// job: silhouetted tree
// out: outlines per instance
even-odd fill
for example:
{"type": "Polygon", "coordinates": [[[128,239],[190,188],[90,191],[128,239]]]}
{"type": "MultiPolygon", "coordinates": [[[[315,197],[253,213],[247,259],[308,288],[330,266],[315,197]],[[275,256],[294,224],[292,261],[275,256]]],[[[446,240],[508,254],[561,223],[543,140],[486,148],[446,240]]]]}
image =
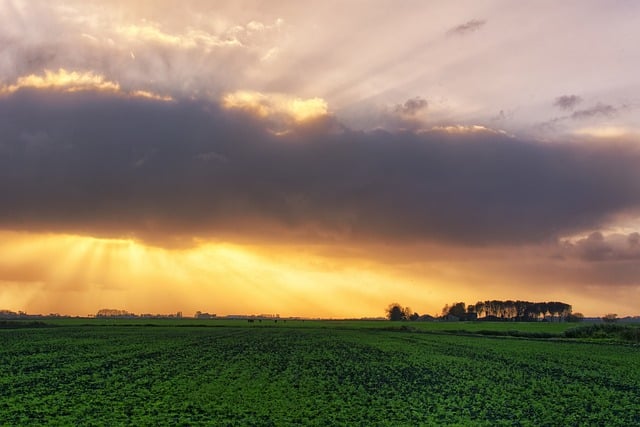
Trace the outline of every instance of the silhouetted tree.
{"type": "Polygon", "coordinates": [[[465,316],[466,312],[466,306],[464,302],[456,302],[458,303],[454,303],[449,307],[449,311],[448,314],[451,315],[461,318],[465,316]]]}
{"type": "Polygon", "coordinates": [[[542,302],[540,303],[536,303],[536,307],[538,314],[538,316],[541,315],[543,316],[543,320],[547,320],[546,319],[548,312],[548,305],[546,302],[542,302]]]}
{"type": "Polygon", "coordinates": [[[442,317],[443,317],[449,314],[449,309],[450,309],[448,304],[444,304],[446,305],[444,306],[441,313],[442,317]]]}
{"type": "Polygon", "coordinates": [[[399,303],[393,303],[388,306],[386,310],[387,314],[387,319],[392,321],[396,321],[407,320],[411,317],[411,311],[409,307],[403,308],[399,303]]]}
{"type": "MultiPolygon", "coordinates": [[[[572,311],[572,306],[568,304],[560,302],[532,302],[519,300],[515,301],[510,300],[504,301],[496,300],[478,301],[473,307],[479,318],[486,317],[495,317],[505,319],[528,320],[538,320],[541,318],[546,319],[549,314],[552,319],[563,320],[570,318],[572,311]]],[[[471,313],[468,308],[467,313],[471,313]]]]}
{"type": "Polygon", "coordinates": [[[479,301],[475,304],[475,311],[479,317],[486,313],[485,305],[483,302],[479,301]]]}
{"type": "Polygon", "coordinates": [[[442,312],[442,317],[450,316],[454,316],[460,320],[473,320],[477,319],[476,306],[481,309],[483,308],[481,306],[473,305],[467,305],[463,302],[455,302],[450,305],[448,304],[443,307],[442,312]]]}

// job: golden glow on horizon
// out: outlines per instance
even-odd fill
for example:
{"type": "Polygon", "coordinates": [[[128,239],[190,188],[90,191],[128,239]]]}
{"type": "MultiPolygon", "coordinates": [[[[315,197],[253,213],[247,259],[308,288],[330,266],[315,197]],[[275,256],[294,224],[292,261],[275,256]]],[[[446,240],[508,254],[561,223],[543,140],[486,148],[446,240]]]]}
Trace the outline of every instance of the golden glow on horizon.
{"type": "Polygon", "coordinates": [[[222,101],[222,105],[228,109],[238,109],[248,111],[262,118],[266,118],[276,116],[287,116],[297,122],[302,122],[328,115],[328,105],[322,98],[315,98],[303,99],[295,97],[291,97],[281,94],[265,94],[254,91],[237,91],[223,96],[222,101]]]}
{"type": "Polygon", "coordinates": [[[243,313],[247,314],[276,313],[286,316],[328,317],[381,316],[386,305],[396,299],[410,299],[426,300],[427,294],[434,295],[432,290],[416,289],[408,279],[380,268],[327,259],[311,253],[240,246],[227,243],[211,243],[185,250],[170,250],[146,246],[130,240],[106,239],[81,236],[0,232],[0,283],[1,309],[22,310],[35,313],[55,312],[82,315],[93,313],[102,308],[117,308],[139,313],[170,313],[180,311],[190,316],[197,310],[226,314],[243,313]]]}
{"type": "Polygon", "coordinates": [[[19,77],[15,84],[1,87],[0,94],[10,94],[24,88],[58,90],[65,92],[96,91],[116,93],[134,97],[139,97],[165,101],[171,101],[172,97],[159,95],[148,91],[140,90],[136,90],[128,92],[122,90],[119,84],[108,80],[102,75],[89,71],[82,72],[74,71],[69,71],[60,67],[57,71],[44,70],[44,75],[40,75],[32,74],[27,76],[19,77]]]}
{"type": "MultiPolygon", "coordinates": [[[[623,315],[635,314],[636,308],[619,288],[570,282],[558,288],[554,276],[544,276],[562,265],[545,257],[544,265],[520,252],[508,255],[442,248],[370,248],[363,251],[345,247],[315,247],[272,245],[251,246],[209,241],[188,249],[163,249],[124,239],[109,239],[57,234],[41,234],[0,231],[0,308],[31,313],[92,314],[103,308],[122,309],[137,313],[174,313],[181,310],[187,317],[199,310],[220,314],[278,314],[284,316],[331,317],[381,317],[387,304],[396,301],[422,314],[438,314],[444,304],[462,300],[468,303],[488,299],[560,300],[573,304],[574,310],[593,316],[611,311],[623,315]],[[376,258],[383,251],[384,257],[376,258]]],[[[577,268],[576,261],[567,261],[566,268],[577,268]]],[[[637,286],[627,290],[638,293],[637,286]]]]}

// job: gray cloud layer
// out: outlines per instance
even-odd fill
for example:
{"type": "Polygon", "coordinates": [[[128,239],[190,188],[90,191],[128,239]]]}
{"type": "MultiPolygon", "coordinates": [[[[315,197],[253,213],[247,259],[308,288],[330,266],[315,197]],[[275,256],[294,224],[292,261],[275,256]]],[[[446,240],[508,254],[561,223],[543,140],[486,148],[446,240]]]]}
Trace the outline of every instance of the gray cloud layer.
{"type": "Polygon", "coordinates": [[[619,261],[640,260],[640,234],[636,232],[627,235],[621,234],[613,234],[605,237],[601,232],[593,232],[588,236],[573,243],[565,242],[562,247],[562,257],[576,257],[585,261],[619,261]]]}
{"type": "Polygon", "coordinates": [[[167,103],[87,93],[41,93],[24,90],[0,99],[0,227],[14,229],[37,229],[134,236],[163,243],[173,237],[218,236],[325,239],[330,238],[383,241],[438,241],[467,244],[516,243],[540,241],[599,226],[614,214],[640,208],[640,152],[631,146],[597,147],[574,144],[544,144],[525,141],[489,132],[462,133],[430,132],[357,132],[335,126],[332,119],[307,124],[282,137],[271,134],[263,123],[242,113],[225,111],[213,104],[188,101],[167,103]]]}

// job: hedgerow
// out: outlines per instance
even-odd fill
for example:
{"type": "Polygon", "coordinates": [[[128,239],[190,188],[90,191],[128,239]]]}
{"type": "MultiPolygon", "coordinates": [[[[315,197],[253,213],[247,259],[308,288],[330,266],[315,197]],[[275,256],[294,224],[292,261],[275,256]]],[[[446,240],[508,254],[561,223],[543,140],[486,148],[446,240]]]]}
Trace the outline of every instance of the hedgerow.
{"type": "Polygon", "coordinates": [[[640,326],[624,325],[613,323],[600,323],[598,324],[592,324],[582,325],[564,331],[563,336],[570,338],[603,338],[618,339],[635,342],[640,342],[640,326]]]}

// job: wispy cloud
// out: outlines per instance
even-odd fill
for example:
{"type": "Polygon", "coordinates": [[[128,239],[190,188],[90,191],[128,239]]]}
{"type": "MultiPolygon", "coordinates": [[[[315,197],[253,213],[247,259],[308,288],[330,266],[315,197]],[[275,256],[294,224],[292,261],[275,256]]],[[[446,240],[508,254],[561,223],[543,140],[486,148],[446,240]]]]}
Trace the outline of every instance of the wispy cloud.
{"type": "Polygon", "coordinates": [[[599,103],[589,108],[575,111],[571,114],[570,118],[577,120],[587,119],[598,116],[611,117],[618,113],[618,108],[608,104],[599,103]]]}
{"type": "Polygon", "coordinates": [[[487,21],[484,20],[473,19],[463,24],[461,24],[449,30],[449,34],[456,34],[463,35],[475,32],[479,30],[486,25],[487,21]]]}
{"type": "Polygon", "coordinates": [[[7,13],[0,13],[0,39],[4,48],[0,51],[0,84],[7,86],[26,76],[40,76],[47,70],[60,70],[101,76],[105,82],[117,83],[125,92],[161,93],[174,97],[217,96],[231,87],[254,67],[258,67],[266,56],[275,56],[284,21],[278,18],[263,22],[255,20],[241,22],[195,19],[180,25],[166,16],[158,15],[159,20],[135,18],[135,14],[114,12],[117,8],[102,8],[91,2],[62,6],[58,4],[22,3],[7,9],[7,13]]]}
{"type": "Polygon", "coordinates": [[[564,95],[556,98],[553,105],[563,110],[573,110],[576,106],[582,102],[582,97],[575,95],[564,95]]]}
{"type": "MultiPolygon", "coordinates": [[[[540,123],[535,126],[540,130],[545,131],[556,131],[559,126],[566,125],[568,121],[573,121],[577,122],[586,121],[595,121],[615,117],[622,110],[629,108],[627,105],[617,106],[602,103],[598,103],[585,109],[575,110],[570,114],[554,117],[546,121],[540,123]]],[[[563,109],[569,110],[573,110],[574,106],[581,100],[576,101],[571,99],[559,101],[562,97],[556,99],[555,105],[563,109]],[[560,107],[563,104],[565,107],[560,107]]],[[[592,135],[606,136],[607,130],[618,129],[615,127],[608,127],[599,132],[591,132],[592,135]]],[[[577,133],[586,133],[579,130],[577,133]]]]}
{"type": "Polygon", "coordinates": [[[402,104],[397,104],[394,109],[395,112],[404,115],[413,116],[424,110],[428,108],[428,101],[420,97],[415,97],[410,99],[409,99],[402,104]]]}
{"type": "Polygon", "coordinates": [[[116,31],[125,38],[129,40],[135,40],[141,42],[152,42],[184,48],[188,49],[201,47],[206,50],[217,47],[234,46],[242,46],[242,42],[233,35],[219,37],[201,30],[189,29],[184,33],[173,34],[162,31],[159,25],[155,23],[144,22],[142,23],[118,27],[116,31]]]}

